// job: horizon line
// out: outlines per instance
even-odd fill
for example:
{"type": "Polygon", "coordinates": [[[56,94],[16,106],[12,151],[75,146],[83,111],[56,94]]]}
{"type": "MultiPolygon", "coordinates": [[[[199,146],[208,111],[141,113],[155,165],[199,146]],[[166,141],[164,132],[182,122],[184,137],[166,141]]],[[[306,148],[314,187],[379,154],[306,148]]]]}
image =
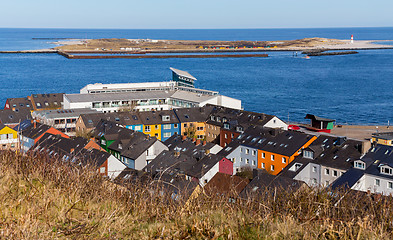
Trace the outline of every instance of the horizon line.
{"type": "Polygon", "coordinates": [[[85,29],[110,30],[251,30],[274,29],[331,29],[336,28],[340,29],[351,28],[393,28],[393,26],[342,26],[340,27],[272,27],[260,28],[256,27],[234,28],[97,28],[99,27],[86,28],[58,27],[0,27],[0,29],[76,29],[81,30],[85,29]]]}

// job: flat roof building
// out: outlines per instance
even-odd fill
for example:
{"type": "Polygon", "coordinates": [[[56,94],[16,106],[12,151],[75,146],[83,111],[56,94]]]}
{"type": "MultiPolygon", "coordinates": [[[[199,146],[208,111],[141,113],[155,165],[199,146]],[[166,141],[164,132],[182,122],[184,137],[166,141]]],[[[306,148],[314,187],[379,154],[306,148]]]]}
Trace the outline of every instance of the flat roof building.
{"type": "Polygon", "coordinates": [[[131,110],[147,111],[156,110],[169,110],[175,108],[183,108],[202,107],[209,104],[233,108],[236,109],[241,109],[241,100],[236,99],[220,95],[210,95],[185,91],[183,90],[174,90],[170,91],[166,90],[159,90],[155,91],[133,92],[106,93],[84,94],[64,94],[64,109],[69,109],[88,108],[104,112],[114,112],[121,111],[126,109],[131,110]]]}

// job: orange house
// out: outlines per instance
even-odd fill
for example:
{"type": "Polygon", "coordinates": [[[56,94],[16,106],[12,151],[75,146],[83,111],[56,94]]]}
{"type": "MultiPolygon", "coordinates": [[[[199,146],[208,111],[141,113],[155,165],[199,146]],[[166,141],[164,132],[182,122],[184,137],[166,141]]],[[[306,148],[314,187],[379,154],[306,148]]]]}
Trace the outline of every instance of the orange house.
{"type": "Polygon", "coordinates": [[[283,136],[277,136],[277,139],[268,139],[265,145],[258,150],[258,168],[263,169],[273,175],[276,175],[290,163],[292,162],[295,157],[301,154],[301,150],[308,147],[311,143],[318,138],[315,136],[295,132],[291,132],[291,134],[283,136]]]}

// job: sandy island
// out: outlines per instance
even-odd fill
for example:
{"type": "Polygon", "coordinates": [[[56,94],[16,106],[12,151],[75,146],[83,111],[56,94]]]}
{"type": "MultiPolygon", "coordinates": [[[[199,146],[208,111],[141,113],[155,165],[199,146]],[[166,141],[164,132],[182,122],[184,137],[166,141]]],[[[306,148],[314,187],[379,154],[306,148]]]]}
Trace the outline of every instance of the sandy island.
{"type": "Polygon", "coordinates": [[[350,40],[344,40],[321,38],[306,38],[304,39],[276,41],[212,41],[190,40],[163,40],[141,39],[92,39],[65,41],[59,41],[54,43],[62,46],[55,47],[54,49],[66,52],[72,52],[95,51],[99,52],[106,51],[121,51],[150,53],[185,52],[223,52],[228,51],[232,52],[239,51],[246,51],[250,52],[257,51],[285,51],[326,50],[350,50],[373,49],[380,49],[393,48],[393,45],[385,45],[380,43],[393,40],[355,40],[352,44],[350,40]]]}

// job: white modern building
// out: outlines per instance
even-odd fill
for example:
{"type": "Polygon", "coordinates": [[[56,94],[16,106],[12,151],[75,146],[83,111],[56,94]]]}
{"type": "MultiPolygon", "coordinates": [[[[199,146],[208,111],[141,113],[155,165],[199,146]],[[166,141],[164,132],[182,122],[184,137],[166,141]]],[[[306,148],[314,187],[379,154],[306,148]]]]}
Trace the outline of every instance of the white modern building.
{"type": "Polygon", "coordinates": [[[92,109],[103,112],[115,112],[128,109],[131,110],[147,111],[156,110],[169,110],[175,108],[181,108],[202,107],[208,104],[216,105],[236,109],[242,109],[241,100],[236,99],[220,95],[209,95],[178,90],[171,91],[163,90],[158,91],[135,92],[105,93],[83,94],[65,94],[63,99],[64,105],[64,109],[92,109]]]}
{"type": "Polygon", "coordinates": [[[169,110],[175,108],[181,108],[202,107],[209,104],[226,107],[234,109],[242,109],[241,100],[236,99],[220,95],[219,92],[195,88],[194,83],[197,79],[187,72],[173,68],[170,68],[172,72],[172,80],[163,82],[126,83],[112,84],[101,84],[103,83],[90,84],[81,89],[79,94],[65,94],[63,99],[64,105],[64,109],[80,109],[84,108],[93,109],[103,112],[115,112],[123,110],[137,110],[141,111],[162,110],[169,110]]]}

